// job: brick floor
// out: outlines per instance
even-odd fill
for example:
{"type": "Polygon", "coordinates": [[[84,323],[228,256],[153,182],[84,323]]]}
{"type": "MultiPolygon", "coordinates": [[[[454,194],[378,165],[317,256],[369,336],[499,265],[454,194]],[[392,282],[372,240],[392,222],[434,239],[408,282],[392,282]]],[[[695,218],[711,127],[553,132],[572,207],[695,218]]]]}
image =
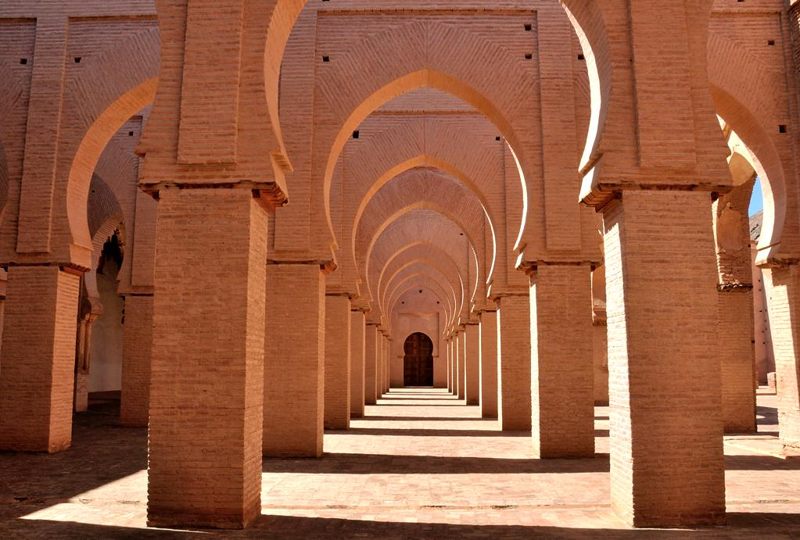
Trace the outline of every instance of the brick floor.
{"type": "Polygon", "coordinates": [[[376,405],[366,407],[366,418],[352,421],[351,431],[325,433],[325,456],[318,460],[269,459],[264,461],[262,519],[248,531],[217,533],[144,529],[146,505],[146,431],[116,427],[116,410],[104,407],[76,417],[73,448],[56,456],[0,453],[0,538],[188,538],[214,536],[233,538],[648,538],[800,538],[800,460],[779,458],[774,395],[759,395],[759,435],[726,436],[726,475],[729,527],[694,531],[637,531],[626,529],[612,516],[609,506],[607,407],[596,408],[597,455],[596,459],[544,461],[530,459],[530,437],[502,434],[495,421],[480,419],[479,407],[470,407],[436,389],[394,390],[376,405]]]}

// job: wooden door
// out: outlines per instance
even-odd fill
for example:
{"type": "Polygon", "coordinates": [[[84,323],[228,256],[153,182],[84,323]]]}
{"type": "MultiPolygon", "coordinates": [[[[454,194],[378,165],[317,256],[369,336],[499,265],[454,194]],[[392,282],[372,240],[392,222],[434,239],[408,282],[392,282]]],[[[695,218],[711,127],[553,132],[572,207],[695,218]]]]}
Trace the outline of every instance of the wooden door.
{"type": "Polygon", "coordinates": [[[414,333],[407,338],[404,345],[404,386],[409,387],[418,387],[433,386],[433,344],[430,338],[426,335],[422,333],[414,333]]]}

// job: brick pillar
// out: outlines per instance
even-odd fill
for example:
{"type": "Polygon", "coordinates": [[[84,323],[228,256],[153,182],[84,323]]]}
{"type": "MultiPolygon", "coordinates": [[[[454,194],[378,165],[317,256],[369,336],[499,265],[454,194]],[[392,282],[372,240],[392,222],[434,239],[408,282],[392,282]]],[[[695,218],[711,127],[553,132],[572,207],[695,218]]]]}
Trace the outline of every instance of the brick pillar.
{"type": "Polygon", "coordinates": [[[498,372],[499,404],[498,418],[503,431],[531,431],[531,349],[530,308],[528,295],[513,295],[500,298],[498,302],[498,321],[499,337],[498,354],[499,368],[498,372]]]}
{"type": "Polygon", "coordinates": [[[132,427],[146,427],[148,423],[152,340],[153,336],[153,295],[126,295],[125,300],[125,317],[123,333],[123,360],[120,423],[132,427]]]}
{"type": "Polygon", "coordinates": [[[80,278],[78,274],[60,270],[58,266],[11,266],[8,270],[8,277],[2,340],[2,367],[0,371],[0,450],[58,452],[67,449],[71,443],[75,345],[80,278]]]}
{"type": "Polygon", "coordinates": [[[607,406],[609,402],[608,371],[608,362],[607,358],[608,352],[607,329],[607,323],[605,317],[601,319],[597,318],[593,319],[593,355],[594,377],[593,393],[595,405],[603,406],[607,406]]]}
{"type": "Polygon", "coordinates": [[[390,341],[388,336],[384,336],[384,379],[383,377],[384,385],[384,392],[388,392],[390,389],[390,363],[391,359],[390,350],[390,341]]]}
{"type": "Polygon", "coordinates": [[[717,352],[717,295],[709,194],[704,192],[643,190],[624,192],[622,200],[612,200],[604,209],[610,387],[611,500],[614,510],[627,522],[638,527],[681,526],[724,522],[725,495],[720,386],[720,361],[717,352]]]}
{"type": "Polygon", "coordinates": [[[388,336],[384,336],[384,392],[388,392],[391,387],[390,383],[390,379],[391,357],[390,340],[388,336]]]}
{"type": "Polygon", "coordinates": [[[722,363],[722,416],[725,433],[756,432],[755,365],[755,326],[753,312],[753,278],[750,243],[750,225],[748,217],[748,209],[755,181],[755,177],[718,198],[713,204],[712,209],[716,246],[716,255],[718,275],[718,334],[717,351],[722,363]]]}
{"type": "Polygon", "coordinates": [[[453,355],[453,351],[452,338],[448,338],[446,342],[447,363],[448,375],[448,384],[447,388],[450,393],[454,393],[454,383],[455,379],[454,374],[453,355]]]}
{"type": "Polygon", "coordinates": [[[88,410],[88,389],[90,376],[92,332],[94,323],[102,313],[102,305],[98,298],[82,298],[81,303],[81,315],[78,321],[78,326],[76,348],[76,358],[73,408],[74,412],[84,412],[88,410]]]}
{"type": "Polygon", "coordinates": [[[480,334],[481,356],[480,362],[480,403],[483,418],[497,418],[498,413],[497,364],[497,311],[483,311],[481,315],[480,334]]]}
{"type": "Polygon", "coordinates": [[[595,405],[607,406],[609,401],[608,386],[608,352],[605,278],[605,265],[600,265],[592,271],[592,307],[593,341],[594,389],[594,399],[595,405]]]}
{"type": "Polygon", "coordinates": [[[532,353],[531,368],[532,393],[531,397],[533,447],[535,455],[540,458],[563,458],[592,457],[594,453],[594,419],[591,281],[589,265],[540,264],[531,275],[530,304],[531,349],[532,353]]]}
{"type": "Polygon", "coordinates": [[[183,526],[237,528],[246,526],[261,513],[261,440],[264,342],[265,268],[267,245],[267,214],[247,189],[161,189],[157,223],[157,245],[155,257],[149,439],[148,525],[164,527],[183,526]]]}
{"type": "Polygon", "coordinates": [[[265,347],[263,452],[265,456],[298,457],[320,457],[323,447],[325,320],[325,277],[318,264],[291,264],[269,263],[267,267],[266,343],[265,347]]]}
{"type": "Polygon", "coordinates": [[[753,300],[752,285],[740,288],[720,285],[718,295],[718,311],[719,323],[717,353],[721,360],[722,394],[722,416],[725,433],[752,433],[756,431],[755,362],[753,300]]]}
{"type": "Polygon", "coordinates": [[[778,400],[779,432],[781,441],[786,451],[793,454],[800,449],[800,266],[790,265],[763,269],[765,287],[768,292],[767,299],[776,369],[778,400]]]}
{"type": "Polygon", "coordinates": [[[384,336],[378,329],[376,351],[376,386],[377,398],[380,399],[383,395],[385,391],[384,386],[384,356],[385,352],[384,345],[384,336]]]}
{"type": "Polygon", "coordinates": [[[465,332],[466,378],[466,395],[467,405],[478,405],[480,398],[480,330],[478,324],[467,324],[465,332]]]}
{"type": "Polygon", "coordinates": [[[364,372],[365,388],[365,405],[372,405],[376,404],[378,396],[378,371],[379,349],[378,345],[380,336],[377,325],[370,323],[365,326],[365,368],[364,372]]]}
{"type": "Polygon", "coordinates": [[[350,409],[351,418],[360,418],[364,416],[365,396],[365,316],[362,310],[353,310],[351,314],[351,363],[350,394],[351,398],[350,405],[350,409]]]}
{"type": "Polygon", "coordinates": [[[325,429],[344,430],[349,429],[350,413],[350,310],[351,306],[349,297],[340,295],[336,296],[328,295],[326,299],[325,324],[325,339],[324,392],[325,397],[324,408],[324,425],[325,429]]]}
{"type": "Polygon", "coordinates": [[[466,375],[466,359],[465,355],[466,351],[465,342],[465,334],[463,330],[457,333],[454,341],[456,348],[456,356],[457,368],[456,372],[457,382],[457,395],[458,399],[465,399],[466,393],[466,375]]]}

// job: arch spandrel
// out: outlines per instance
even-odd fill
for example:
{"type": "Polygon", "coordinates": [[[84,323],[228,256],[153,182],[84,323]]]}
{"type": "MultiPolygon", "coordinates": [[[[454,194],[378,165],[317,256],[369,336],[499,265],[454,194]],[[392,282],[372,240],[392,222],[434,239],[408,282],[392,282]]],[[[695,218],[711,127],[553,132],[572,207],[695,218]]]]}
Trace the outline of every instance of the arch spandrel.
{"type": "MultiPolygon", "coordinates": [[[[469,32],[458,34],[433,22],[409,23],[365,39],[355,51],[336,56],[340,69],[324,70],[318,80],[318,91],[315,106],[324,121],[316,133],[314,162],[316,171],[314,177],[324,178],[324,200],[319,203],[327,204],[333,168],[348,138],[367,116],[385,103],[398,96],[418,88],[433,87],[454,94],[479,110],[493,122],[501,134],[524,156],[523,147],[508,118],[513,118],[516,123],[526,122],[536,114],[533,105],[533,77],[523,76],[530,66],[510,58],[507,52],[481,38],[467,39],[469,32]],[[458,44],[466,57],[472,56],[475,62],[489,53],[496,53],[493,61],[486,64],[496,67],[497,73],[478,73],[466,66],[463,57],[451,59],[450,65],[441,57],[427,58],[411,38],[415,35],[423,36],[437,30],[448,34],[448,39],[461,39],[458,44]],[[400,47],[404,55],[412,55],[406,61],[388,64],[383,61],[384,53],[396,56],[398,43],[406,43],[409,47],[400,47]],[[520,79],[509,82],[507,87],[515,90],[508,95],[497,96],[498,80],[510,77],[520,79]],[[344,77],[349,67],[357,64],[360,71],[372,74],[371,79],[344,77]],[[519,99],[520,93],[531,92],[530,110],[519,110],[528,101],[519,99]]],[[[524,136],[538,136],[528,129],[524,136]]],[[[326,206],[325,215],[330,217],[326,206]]]]}
{"type": "MultiPolygon", "coordinates": [[[[159,35],[157,29],[148,29],[133,34],[82,62],[80,71],[68,79],[65,90],[53,202],[51,226],[51,249],[49,255],[25,256],[24,260],[38,257],[73,264],[87,269],[91,263],[91,239],[86,221],[86,207],[92,175],[102,153],[110,139],[128,119],[153,101],[157,84],[159,35]],[[106,74],[120,72],[119,76],[110,79],[106,74]],[[127,70],[119,70],[120,65],[128,66],[127,70]]],[[[17,247],[4,245],[2,252],[22,260],[19,256],[12,255],[17,247]]],[[[4,244],[10,239],[4,234],[4,244]]]]}
{"type": "Polygon", "coordinates": [[[757,174],[761,177],[764,196],[764,220],[758,246],[757,262],[763,264],[784,258],[795,259],[800,255],[800,231],[798,227],[798,202],[795,192],[788,187],[798,182],[791,143],[772,123],[786,116],[787,98],[778,74],[769,70],[755,57],[749,54],[746,48],[731,39],[712,32],[708,42],[709,74],[712,95],[717,112],[750,150],[749,158],[757,174]]]}

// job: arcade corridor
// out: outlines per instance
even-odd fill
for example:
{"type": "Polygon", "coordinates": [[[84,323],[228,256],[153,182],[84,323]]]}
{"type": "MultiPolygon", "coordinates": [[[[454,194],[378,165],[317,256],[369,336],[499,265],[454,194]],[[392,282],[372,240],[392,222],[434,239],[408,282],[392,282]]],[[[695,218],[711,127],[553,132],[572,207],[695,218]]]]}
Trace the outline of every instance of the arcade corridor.
{"type": "MultiPolygon", "coordinates": [[[[595,538],[601,528],[608,538],[633,538],[644,533],[625,529],[608,507],[608,408],[596,407],[597,458],[578,460],[529,460],[530,435],[502,433],[494,420],[481,420],[478,407],[468,407],[442,389],[393,389],[375,405],[366,407],[366,418],[353,420],[349,432],[325,432],[325,455],[321,460],[267,459],[263,461],[263,515],[251,530],[221,533],[144,530],[146,507],[146,431],[117,428],[116,411],[106,406],[76,417],[75,443],[70,450],[53,456],[3,453],[0,457],[0,536],[7,538],[200,538],[219,535],[228,538],[349,538],[369,535],[385,538],[560,538],[595,538]]],[[[800,462],[773,457],[779,452],[774,413],[775,395],[759,394],[759,435],[726,437],[726,485],[730,528],[696,531],[657,531],[647,538],[791,538],[800,522],[800,462]]]]}

